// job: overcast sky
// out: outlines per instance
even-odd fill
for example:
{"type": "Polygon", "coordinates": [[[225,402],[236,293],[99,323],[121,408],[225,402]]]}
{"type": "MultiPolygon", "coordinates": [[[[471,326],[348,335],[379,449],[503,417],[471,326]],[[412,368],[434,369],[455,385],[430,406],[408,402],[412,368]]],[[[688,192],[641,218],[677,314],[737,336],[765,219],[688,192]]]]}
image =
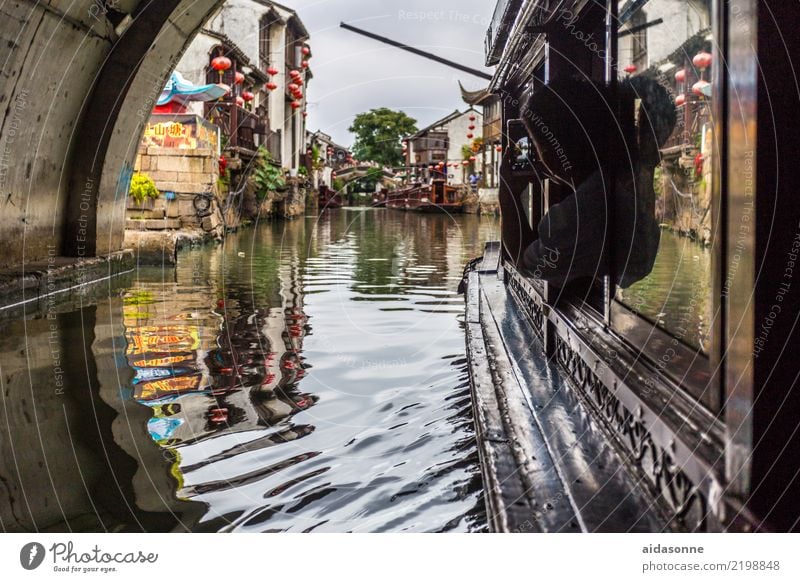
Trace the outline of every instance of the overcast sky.
{"type": "Polygon", "coordinates": [[[313,55],[311,66],[314,76],[308,88],[308,130],[321,130],[331,135],[336,142],[348,146],[353,142],[348,129],[356,113],[383,106],[404,111],[416,120],[420,128],[458,109],[464,110],[467,106],[461,99],[457,81],[461,80],[469,90],[484,87],[488,81],[339,28],[342,21],[481,70],[492,72],[484,67],[483,45],[485,32],[494,9],[494,0],[287,0],[281,3],[296,10],[309,31],[313,55]]]}

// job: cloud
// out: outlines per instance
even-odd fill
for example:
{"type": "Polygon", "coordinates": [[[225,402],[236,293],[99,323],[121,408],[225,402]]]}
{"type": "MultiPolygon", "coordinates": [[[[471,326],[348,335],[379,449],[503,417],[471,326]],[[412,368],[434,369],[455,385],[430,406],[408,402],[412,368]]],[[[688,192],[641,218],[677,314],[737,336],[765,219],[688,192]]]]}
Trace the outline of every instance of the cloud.
{"type": "Polygon", "coordinates": [[[348,129],[356,113],[383,106],[402,110],[418,121],[418,126],[422,127],[458,109],[467,108],[459,96],[458,79],[471,89],[485,86],[488,81],[339,28],[339,22],[345,22],[491,74],[491,69],[484,68],[483,41],[494,6],[484,0],[437,0],[436,5],[424,0],[389,1],[349,0],[300,0],[290,5],[297,11],[311,34],[310,43],[314,52],[311,64],[314,76],[309,86],[308,127],[312,130],[319,129],[332,135],[335,141],[348,145],[353,141],[348,129]]]}

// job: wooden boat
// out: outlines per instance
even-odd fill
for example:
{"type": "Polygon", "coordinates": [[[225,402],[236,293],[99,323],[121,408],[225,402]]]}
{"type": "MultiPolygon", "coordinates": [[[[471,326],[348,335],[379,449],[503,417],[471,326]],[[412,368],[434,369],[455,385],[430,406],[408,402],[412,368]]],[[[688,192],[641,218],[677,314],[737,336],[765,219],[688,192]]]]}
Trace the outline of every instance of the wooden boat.
{"type": "Polygon", "coordinates": [[[445,180],[433,180],[431,185],[426,187],[425,192],[421,193],[419,203],[414,210],[419,212],[434,213],[460,213],[463,209],[463,193],[460,188],[447,184],[445,180]]]}
{"type": "Polygon", "coordinates": [[[325,185],[321,185],[319,188],[319,208],[323,209],[327,208],[331,209],[336,208],[341,208],[344,204],[344,199],[341,194],[325,185]]]}
{"type": "MultiPolygon", "coordinates": [[[[465,281],[467,347],[476,426],[490,526],[493,531],[542,532],[563,531],[797,531],[800,527],[800,396],[797,359],[788,355],[800,341],[796,315],[800,297],[796,263],[800,247],[800,209],[795,196],[800,175],[793,161],[799,139],[794,91],[792,55],[800,53],[800,38],[782,33],[782,24],[800,20],[800,4],[793,2],[658,0],[602,3],[579,1],[510,3],[500,0],[487,39],[487,65],[498,65],[488,89],[498,124],[503,122],[500,190],[503,240],[488,244],[483,258],[467,265],[465,281]],[[616,95],[624,95],[624,83],[656,80],[673,99],[658,115],[674,109],[678,120],[670,135],[658,137],[659,167],[653,179],[667,205],[654,218],[672,225],[685,218],[702,243],[686,237],[677,241],[696,262],[706,255],[707,267],[691,269],[679,261],[662,280],[655,271],[622,285],[625,265],[612,253],[602,272],[566,282],[517,266],[552,208],[575,194],[561,182],[555,165],[540,173],[530,148],[528,113],[518,104],[550,94],[569,102],[579,74],[616,95]],[[699,200],[707,207],[694,214],[672,211],[680,202],[693,210],[699,200]],[[599,49],[574,40],[578,35],[596,38],[599,49]]],[[[629,100],[630,107],[610,106],[625,124],[643,123],[639,101],[629,100]]],[[[556,270],[568,259],[555,248],[536,268],[556,270]]],[[[671,231],[663,228],[656,262],[669,260],[671,231]]],[[[628,195],[621,183],[609,182],[609,198],[628,195]]],[[[607,232],[615,234],[625,223],[612,213],[607,232]]],[[[597,246],[609,241],[594,234],[597,246]]]]}
{"type": "Polygon", "coordinates": [[[463,193],[459,187],[451,186],[443,180],[433,180],[432,184],[428,185],[417,184],[392,192],[387,195],[386,207],[391,208],[429,213],[458,213],[463,211],[463,193]]]}

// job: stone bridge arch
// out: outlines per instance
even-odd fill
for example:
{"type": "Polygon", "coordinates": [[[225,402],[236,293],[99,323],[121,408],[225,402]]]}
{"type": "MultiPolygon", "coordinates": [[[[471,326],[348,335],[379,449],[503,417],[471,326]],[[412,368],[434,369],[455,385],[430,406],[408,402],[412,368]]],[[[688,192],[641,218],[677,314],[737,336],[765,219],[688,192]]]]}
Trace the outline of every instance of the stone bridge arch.
{"type": "MultiPolygon", "coordinates": [[[[356,180],[367,176],[370,171],[379,167],[362,163],[362,165],[350,166],[336,171],[336,178],[340,179],[347,184],[356,180]]],[[[394,172],[385,168],[380,168],[382,172],[379,180],[386,186],[397,186],[400,182],[395,176],[394,172]]]]}
{"type": "Polygon", "coordinates": [[[14,0],[0,4],[0,169],[1,240],[5,251],[0,258],[0,268],[14,267],[44,259],[53,254],[77,257],[89,257],[111,253],[123,248],[125,195],[141,134],[157,96],[190,40],[225,0],[48,0],[14,0]]]}

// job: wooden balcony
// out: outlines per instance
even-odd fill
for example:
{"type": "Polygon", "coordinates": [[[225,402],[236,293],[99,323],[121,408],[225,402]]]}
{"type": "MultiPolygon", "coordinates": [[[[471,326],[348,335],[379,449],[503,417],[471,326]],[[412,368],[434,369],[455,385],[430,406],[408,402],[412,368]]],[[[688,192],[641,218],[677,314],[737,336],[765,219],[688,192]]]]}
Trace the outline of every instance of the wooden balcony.
{"type": "Polygon", "coordinates": [[[229,101],[216,101],[205,104],[205,118],[220,127],[223,136],[227,141],[227,148],[235,149],[254,154],[258,147],[255,135],[266,136],[270,134],[268,121],[267,117],[260,117],[248,110],[238,106],[229,101]]]}

